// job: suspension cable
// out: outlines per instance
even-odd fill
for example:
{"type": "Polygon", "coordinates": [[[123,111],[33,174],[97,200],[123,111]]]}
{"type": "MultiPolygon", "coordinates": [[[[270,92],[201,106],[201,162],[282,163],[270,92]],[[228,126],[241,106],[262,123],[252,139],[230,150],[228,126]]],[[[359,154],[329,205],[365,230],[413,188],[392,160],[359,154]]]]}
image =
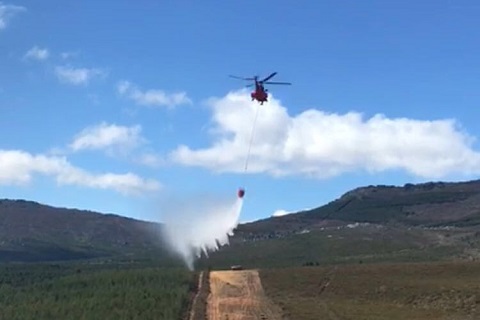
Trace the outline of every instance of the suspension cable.
{"type": "Polygon", "coordinates": [[[252,128],[250,140],[248,150],[246,159],[245,164],[245,169],[244,167],[245,172],[247,171],[249,159],[250,157],[251,148],[254,136],[256,125],[258,115],[260,107],[258,105],[257,108],[254,121],[252,128]]]}

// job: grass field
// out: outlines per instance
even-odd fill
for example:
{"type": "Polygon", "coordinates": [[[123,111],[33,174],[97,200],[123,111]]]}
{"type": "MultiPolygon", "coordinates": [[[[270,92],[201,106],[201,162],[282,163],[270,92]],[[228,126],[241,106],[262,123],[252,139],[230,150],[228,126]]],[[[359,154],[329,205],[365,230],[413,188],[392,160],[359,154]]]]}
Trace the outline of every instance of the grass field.
{"type": "Polygon", "coordinates": [[[260,274],[263,287],[268,296],[283,309],[285,316],[292,320],[345,319],[365,320],[394,319],[428,320],[455,319],[461,320],[480,319],[480,263],[428,263],[359,265],[322,267],[305,267],[282,269],[263,269],[260,274]]]}
{"type": "Polygon", "coordinates": [[[0,314],[2,319],[65,319],[69,318],[82,319],[181,319],[187,309],[191,292],[196,288],[196,275],[183,269],[109,265],[97,266],[66,264],[41,264],[35,265],[23,264],[21,265],[5,265],[0,268],[0,314]]]}

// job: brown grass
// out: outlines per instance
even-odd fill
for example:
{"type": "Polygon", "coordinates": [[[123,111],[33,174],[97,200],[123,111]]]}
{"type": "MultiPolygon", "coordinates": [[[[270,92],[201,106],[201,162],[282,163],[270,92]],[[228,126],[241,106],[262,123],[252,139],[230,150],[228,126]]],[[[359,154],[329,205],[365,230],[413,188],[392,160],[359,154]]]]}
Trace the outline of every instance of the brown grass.
{"type": "Polygon", "coordinates": [[[366,265],[327,267],[308,267],[288,269],[261,270],[261,279],[265,292],[274,302],[282,307],[285,317],[292,320],[313,319],[354,319],[358,320],[399,319],[434,319],[438,320],[443,319],[480,319],[480,263],[463,263],[398,264],[366,265]]]}

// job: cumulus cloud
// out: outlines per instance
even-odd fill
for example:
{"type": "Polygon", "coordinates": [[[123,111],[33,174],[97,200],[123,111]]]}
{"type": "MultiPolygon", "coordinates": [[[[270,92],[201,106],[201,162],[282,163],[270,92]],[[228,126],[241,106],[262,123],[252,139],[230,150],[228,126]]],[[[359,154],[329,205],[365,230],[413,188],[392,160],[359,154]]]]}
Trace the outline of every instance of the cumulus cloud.
{"type": "Polygon", "coordinates": [[[311,208],[305,208],[305,209],[293,211],[288,211],[283,209],[279,209],[274,212],[271,216],[274,217],[278,217],[290,214],[297,213],[313,209],[311,208]]]}
{"type": "Polygon", "coordinates": [[[85,85],[89,83],[93,78],[98,77],[105,76],[106,72],[100,69],[94,68],[75,68],[67,66],[56,66],[55,69],[55,73],[58,78],[61,82],[67,83],[75,85],[85,85]]]}
{"type": "Polygon", "coordinates": [[[142,127],[139,125],[125,126],[103,122],[101,123],[89,126],[83,129],[75,135],[67,147],[69,149],[55,148],[50,150],[50,154],[55,155],[60,155],[72,152],[77,152],[91,150],[103,151],[110,156],[127,158],[133,163],[153,168],[157,168],[166,164],[166,160],[159,154],[153,151],[151,147],[148,147],[149,141],[142,136],[142,127]]]}
{"type": "Polygon", "coordinates": [[[247,151],[256,110],[260,107],[249,163],[248,172],[265,173],[275,176],[300,175],[325,179],[349,172],[362,170],[372,173],[390,170],[403,170],[413,175],[424,178],[440,178],[452,174],[462,174],[467,175],[480,173],[480,153],[472,148],[474,138],[461,130],[455,120],[449,119],[427,121],[404,118],[388,118],[380,113],[366,120],[360,113],[354,112],[343,114],[329,113],[315,109],[309,109],[295,115],[290,115],[286,107],[272,96],[270,102],[261,106],[251,101],[245,89],[239,92],[233,92],[222,98],[209,100],[213,114],[212,119],[214,126],[211,131],[214,140],[209,148],[195,149],[182,144],[170,154],[170,159],[183,165],[205,167],[218,172],[242,172],[247,151]]]}
{"type": "Polygon", "coordinates": [[[146,106],[165,106],[171,108],[179,105],[186,104],[191,104],[192,102],[185,92],[167,93],[165,91],[157,89],[152,89],[144,91],[141,90],[136,86],[128,81],[120,81],[117,86],[117,92],[122,96],[124,96],[136,102],[136,104],[146,106]]]}
{"type": "Polygon", "coordinates": [[[124,153],[129,151],[137,147],[146,141],[141,134],[142,129],[140,125],[129,126],[124,126],[102,122],[102,123],[85,128],[75,136],[69,147],[72,151],[93,150],[105,150],[109,152],[113,152],[118,151],[124,153]]]}
{"type": "Polygon", "coordinates": [[[42,60],[46,60],[49,56],[49,52],[47,48],[41,48],[37,46],[35,46],[29,50],[24,56],[25,59],[32,59],[41,61],[42,60]]]}
{"type": "Polygon", "coordinates": [[[125,195],[138,195],[146,192],[159,190],[161,186],[156,180],[144,179],[132,173],[118,174],[111,173],[95,174],[74,166],[64,157],[51,156],[41,155],[33,155],[27,152],[18,150],[0,150],[0,185],[26,185],[30,183],[34,174],[39,174],[53,177],[59,185],[75,185],[98,189],[107,189],[115,191],[125,195]]]}
{"type": "Polygon", "coordinates": [[[5,4],[2,2],[0,2],[0,30],[2,30],[6,28],[10,20],[16,15],[21,12],[26,11],[26,8],[22,6],[13,5],[5,4]]]}

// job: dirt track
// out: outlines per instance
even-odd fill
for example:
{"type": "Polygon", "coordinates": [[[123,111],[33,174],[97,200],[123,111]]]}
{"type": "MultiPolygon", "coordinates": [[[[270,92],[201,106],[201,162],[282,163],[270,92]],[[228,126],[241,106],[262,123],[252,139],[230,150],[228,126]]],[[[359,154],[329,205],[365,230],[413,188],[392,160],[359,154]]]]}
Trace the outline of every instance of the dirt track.
{"type": "Polygon", "coordinates": [[[278,320],[282,319],[280,309],[269,301],[265,295],[262,287],[259,275],[257,270],[244,270],[242,271],[212,271],[210,274],[210,294],[208,298],[208,302],[207,315],[209,320],[249,320],[253,319],[268,320],[278,320]]]}
{"type": "Polygon", "coordinates": [[[198,283],[198,291],[194,298],[192,303],[192,307],[189,313],[189,317],[188,320],[195,320],[196,310],[199,307],[197,306],[199,294],[201,293],[203,289],[202,285],[203,281],[204,272],[201,272],[199,276],[198,283]]]}

